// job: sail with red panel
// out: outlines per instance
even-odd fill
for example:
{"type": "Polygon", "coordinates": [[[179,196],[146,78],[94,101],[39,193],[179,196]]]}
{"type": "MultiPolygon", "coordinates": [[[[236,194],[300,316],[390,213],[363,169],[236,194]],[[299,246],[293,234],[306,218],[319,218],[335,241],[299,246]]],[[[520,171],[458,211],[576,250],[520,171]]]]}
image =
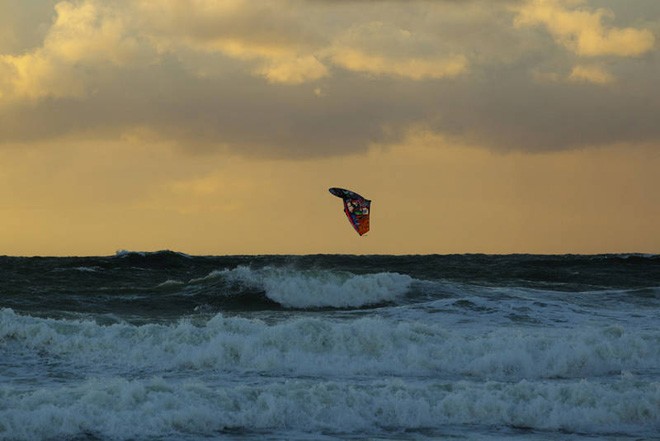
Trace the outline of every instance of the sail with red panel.
{"type": "Polygon", "coordinates": [[[359,235],[361,236],[368,232],[370,227],[370,207],[371,201],[352,191],[334,187],[329,189],[330,193],[342,199],[344,207],[344,211],[349,221],[359,235]]]}

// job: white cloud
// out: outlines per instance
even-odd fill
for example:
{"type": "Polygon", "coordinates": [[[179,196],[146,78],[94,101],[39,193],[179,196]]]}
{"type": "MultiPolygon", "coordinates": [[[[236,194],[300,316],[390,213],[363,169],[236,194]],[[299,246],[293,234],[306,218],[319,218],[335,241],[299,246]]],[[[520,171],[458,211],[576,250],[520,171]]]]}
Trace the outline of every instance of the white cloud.
{"type": "Polygon", "coordinates": [[[562,72],[544,71],[536,69],[532,71],[532,78],[538,83],[544,84],[553,83],[589,83],[599,85],[607,85],[616,81],[616,77],[601,65],[595,64],[579,64],[572,67],[570,72],[562,72]]]}
{"type": "MultiPolygon", "coordinates": [[[[20,40],[0,54],[0,144],[69,137],[116,139],[136,129],[192,151],[231,150],[247,155],[292,156],[300,157],[338,155],[363,150],[373,143],[396,142],[411,124],[421,124],[436,132],[473,141],[485,146],[509,149],[548,150],[634,139],[660,140],[660,130],[653,116],[660,112],[656,77],[660,68],[657,57],[633,58],[644,47],[645,29],[613,26],[604,10],[593,9],[584,1],[559,0],[503,1],[385,1],[351,2],[284,0],[273,1],[205,0],[73,0],[56,4],[51,20],[36,37],[13,33],[20,40]],[[628,56],[619,56],[624,34],[640,44],[625,46],[628,56]],[[549,29],[560,45],[533,27],[549,29]],[[575,87],[581,83],[607,86],[616,80],[616,87],[575,87]],[[581,59],[597,52],[608,59],[581,59]]],[[[648,7],[638,4],[624,15],[626,26],[643,21],[648,7]]],[[[15,30],[30,13],[29,2],[12,1],[24,10],[15,16],[15,30]]]]}
{"type": "MultiPolygon", "coordinates": [[[[208,2],[199,0],[191,3],[189,8],[182,8],[179,2],[142,2],[140,7],[144,29],[159,48],[176,52],[182,48],[220,54],[235,59],[255,63],[256,67],[250,71],[273,83],[300,84],[330,76],[332,67],[375,75],[393,76],[416,80],[452,77],[467,72],[468,60],[458,46],[450,50],[442,38],[438,38],[434,23],[421,23],[414,31],[406,30],[402,25],[369,20],[371,14],[385,5],[359,4],[369,12],[363,18],[354,19],[358,9],[354,4],[347,12],[345,5],[335,9],[299,1],[251,3],[236,1],[208,2]],[[350,14],[352,25],[345,27],[350,14]],[[332,21],[322,14],[333,14],[332,21]]],[[[419,4],[411,4],[408,18],[422,19],[427,10],[419,4]]]]}
{"type": "Polygon", "coordinates": [[[610,73],[600,66],[596,65],[577,65],[572,70],[568,78],[572,81],[577,82],[587,82],[602,85],[611,83],[615,81],[615,77],[610,73]]]}
{"type": "Polygon", "coordinates": [[[468,71],[468,62],[466,57],[462,55],[451,56],[443,59],[431,60],[420,58],[393,58],[385,56],[367,54],[361,51],[348,48],[336,50],[332,58],[334,63],[350,71],[362,72],[374,75],[382,75],[406,78],[414,80],[437,79],[448,77],[455,77],[468,71]]]}
{"type": "Polygon", "coordinates": [[[328,68],[315,57],[311,55],[303,57],[296,57],[289,59],[279,58],[270,62],[266,63],[257,70],[257,73],[263,76],[270,82],[275,83],[298,84],[319,79],[328,75],[328,68]]]}
{"type": "Polygon", "coordinates": [[[332,63],[346,70],[378,76],[391,76],[414,80],[437,79],[457,76],[468,72],[469,61],[464,54],[454,53],[443,44],[442,40],[425,29],[410,31],[394,23],[385,23],[377,21],[353,26],[345,32],[337,36],[329,52],[332,63]]]}
{"type": "Polygon", "coordinates": [[[57,16],[45,38],[42,46],[20,55],[0,55],[0,75],[6,79],[0,86],[0,94],[5,97],[37,99],[45,96],[60,97],[80,97],[85,94],[93,69],[100,65],[126,65],[144,56],[136,39],[128,34],[126,17],[94,0],[87,0],[79,3],[61,2],[55,5],[57,16]]]}
{"type": "Polygon", "coordinates": [[[605,19],[614,19],[614,13],[606,9],[600,9],[594,10],[587,8],[585,0],[528,0],[516,7],[517,15],[514,22],[518,27],[543,25],[559,44],[578,55],[588,57],[609,55],[623,57],[633,57],[642,55],[654,49],[655,38],[651,30],[628,27],[622,28],[605,25],[605,19]]]}
{"type": "Polygon", "coordinates": [[[183,5],[180,1],[162,1],[158,2],[142,1],[137,3],[136,9],[141,21],[141,31],[148,35],[153,45],[161,51],[177,54],[181,52],[190,51],[221,55],[253,65],[248,71],[273,83],[298,84],[319,79],[328,75],[328,69],[317,55],[318,45],[316,33],[307,28],[304,18],[289,10],[290,2],[248,2],[240,0],[222,0],[218,1],[192,0],[183,5]]]}

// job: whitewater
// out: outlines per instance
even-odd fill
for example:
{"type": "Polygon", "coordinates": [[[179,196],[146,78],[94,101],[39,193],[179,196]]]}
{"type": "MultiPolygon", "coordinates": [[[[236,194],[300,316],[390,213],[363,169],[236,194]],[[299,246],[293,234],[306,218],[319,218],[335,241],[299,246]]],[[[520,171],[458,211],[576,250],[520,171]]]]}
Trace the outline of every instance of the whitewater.
{"type": "Polygon", "coordinates": [[[384,440],[523,440],[660,440],[660,256],[631,254],[582,256],[490,255],[364,256],[340,255],[282,256],[193,256],[170,251],[147,253],[122,251],[110,257],[0,257],[0,440],[201,440],[205,439],[384,440]]]}

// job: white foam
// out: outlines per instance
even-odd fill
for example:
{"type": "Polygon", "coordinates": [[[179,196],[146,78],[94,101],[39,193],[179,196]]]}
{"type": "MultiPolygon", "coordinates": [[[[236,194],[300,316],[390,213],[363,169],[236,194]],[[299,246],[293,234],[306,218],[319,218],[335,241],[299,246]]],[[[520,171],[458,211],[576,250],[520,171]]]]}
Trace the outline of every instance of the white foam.
{"type": "Polygon", "coordinates": [[[293,380],[252,384],[222,384],[193,380],[181,381],[152,377],[147,379],[97,378],[66,386],[57,386],[22,392],[8,384],[0,385],[0,437],[25,440],[70,437],[82,434],[103,439],[177,438],[187,435],[202,438],[216,435],[224,430],[270,431],[285,430],[312,433],[322,432],[339,434],[376,433],[380,430],[440,430],[449,425],[524,427],[528,429],[602,434],[631,433],[641,437],[652,435],[660,423],[660,385],[627,381],[616,384],[580,380],[561,384],[523,381],[513,383],[464,381],[449,383],[435,381],[409,382],[396,379],[368,381],[358,384],[335,381],[293,380]]]}
{"type": "Polygon", "coordinates": [[[277,323],[219,315],[195,324],[184,320],[169,325],[116,323],[106,326],[90,320],[58,320],[25,316],[6,309],[0,310],[0,358],[6,381],[0,381],[0,439],[70,438],[80,435],[105,439],[177,439],[183,436],[215,436],[224,429],[342,433],[360,433],[391,428],[416,430],[441,429],[447,425],[513,426],[541,430],[594,433],[598,434],[633,433],[644,439],[660,426],[660,384],[657,379],[660,362],[660,330],[631,330],[618,326],[572,329],[500,328],[479,334],[443,328],[442,324],[404,322],[374,317],[343,320],[324,318],[300,318],[277,323]],[[10,381],[23,375],[28,381],[10,381]]]}
{"type": "Polygon", "coordinates": [[[156,288],[163,288],[167,287],[180,286],[184,285],[184,282],[176,280],[169,279],[157,285],[156,288]]]}
{"type": "Polygon", "coordinates": [[[64,268],[56,268],[51,271],[56,272],[73,271],[84,272],[98,272],[101,268],[97,267],[93,267],[79,266],[80,267],[64,268]]]}
{"type": "Polygon", "coordinates": [[[569,330],[565,329],[503,328],[477,333],[446,329],[441,324],[406,322],[372,317],[341,321],[317,318],[300,318],[278,323],[219,315],[197,324],[184,320],[171,325],[151,324],[138,326],[126,323],[116,323],[106,326],[92,321],[47,319],[18,315],[5,308],[0,313],[0,342],[4,342],[6,358],[17,352],[27,352],[58,360],[69,369],[87,372],[101,370],[106,373],[131,371],[170,372],[183,370],[245,373],[245,372],[338,377],[396,375],[442,378],[464,377],[503,380],[564,378],[569,379],[617,375],[623,372],[642,375],[649,372],[657,374],[660,363],[660,330],[632,330],[614,326],[569,330]]]}
{"type": "Polygon", "coordinates": [[[252,288],[264,290],[267,297],[287,308],[358,307],[390,302],[405,295],[408,291],[413,279],[409,276],[396,273],[383,273],[359,275],[348,273],[325,271],[303,271],[269,267],[256,270],[243,265],[233,269],[214,272],[207,277],[221,277],[230,282],[239,283],[252,288]]]}
{"type": "Polygon", "coordinates": [[[122,249],[115,251],[115,257],[124,257],[128,256],[132,254],[136,254],[138,255],[145,256],[146,254],[145,252],[131,251],[123,249],[122,249]]]}

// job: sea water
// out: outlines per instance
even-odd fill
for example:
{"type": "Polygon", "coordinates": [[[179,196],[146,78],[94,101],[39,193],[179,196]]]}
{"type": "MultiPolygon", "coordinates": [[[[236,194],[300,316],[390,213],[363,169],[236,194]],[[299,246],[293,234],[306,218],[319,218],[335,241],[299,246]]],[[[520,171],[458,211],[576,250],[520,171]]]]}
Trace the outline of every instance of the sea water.
{"type": "Polygon", "coordinates": [[[301,256],[193,256],[167,251],[152,253],[122,252],[106,257],[50,258],[0,257],[0,440],[141,440],[267,439],[491,440],[502,439],[561,440],[625,440],[660,439],[660,255],[539,256],[535,255],[371,256],[327,255],[301,256]]]}

